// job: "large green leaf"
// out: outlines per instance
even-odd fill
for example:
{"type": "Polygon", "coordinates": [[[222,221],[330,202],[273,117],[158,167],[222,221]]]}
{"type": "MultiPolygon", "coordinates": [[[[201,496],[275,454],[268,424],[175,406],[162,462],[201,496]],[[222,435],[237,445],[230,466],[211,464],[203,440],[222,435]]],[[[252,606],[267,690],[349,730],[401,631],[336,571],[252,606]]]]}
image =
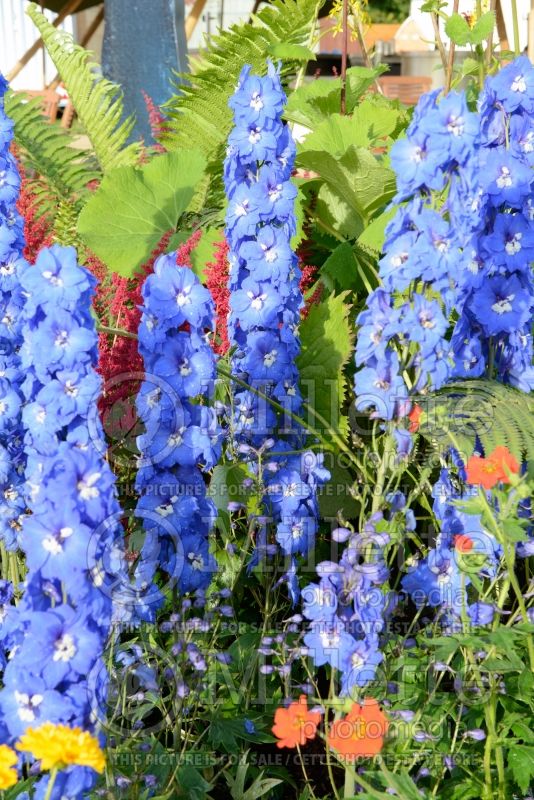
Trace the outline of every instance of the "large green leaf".
{"type": "Polygon", "coordinates": [[[310,423],[327,435],[332,430],[346,433],[348,429],[347,420],[342,411],[346,388],[343,370],[352,352],[354,335],[349,319],[349,306],[345,303],[346,293],[336,296],[332,295],[319,305],[311,307],[308,317],[302,322],[300,330],[302,350],[297,360],[299,369],[303,396],[309,406],[319,414],[326,424],[310,413],[310,423]]]}
{"type": "Polygon", "coordinates": [[[181,150],[155,157],[141,168],[121,167],[106,176],[98,189],[86,204],[79,218],[78,231],[83,241],[109,268],[125,276],[131,275],[139,265],[146,261],[165,233],[174,229],[181,214],[188,208],[198,183],[204,174],[205,160],[202,154],[193,150],[181,150]]]}

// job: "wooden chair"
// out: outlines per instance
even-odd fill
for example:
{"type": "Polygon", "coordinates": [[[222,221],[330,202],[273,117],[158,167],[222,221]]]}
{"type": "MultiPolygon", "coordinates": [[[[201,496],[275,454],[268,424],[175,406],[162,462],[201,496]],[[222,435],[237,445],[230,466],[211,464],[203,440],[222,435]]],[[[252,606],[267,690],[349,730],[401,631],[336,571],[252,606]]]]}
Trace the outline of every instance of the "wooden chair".
{"type": "Polygon", "coordinates": [[[69,99],[64,107],[60,124],[63,129],[69,129],[72,125],[75,115],[75,111],[73,103],[69,99]]]}
{"type": "Polygon", "coordinates": [[[407,105],[415,105],[423,94],[431,89],[432,81],[431,77],[407,76],[382,76],[377,80],[383,92],[384,96],[390,99],[397,99],[401,102],[407,105]]]}
{"type": "Polygon", "coordinates": [[[60,98],[60,97],[54,90],[48,89],[42,90],[27,90],[20,92],[30,98],[41,98],[42,101],[43,115],[48,118],[50,122],[55,122],[57,116],[60,98]]]}

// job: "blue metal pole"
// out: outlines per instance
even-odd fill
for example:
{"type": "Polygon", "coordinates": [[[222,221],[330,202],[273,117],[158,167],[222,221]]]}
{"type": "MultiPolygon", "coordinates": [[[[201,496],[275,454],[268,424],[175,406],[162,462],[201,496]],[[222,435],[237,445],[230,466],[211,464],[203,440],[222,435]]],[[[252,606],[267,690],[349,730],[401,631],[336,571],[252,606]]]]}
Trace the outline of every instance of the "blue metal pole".
{"type": "Polygon", "coordinates": [[[137,122],[133,134],[134,139],[141,137],[148,143],[152,141],[147,112],[142,92],[146,92],[157,105],[163,104],[172,94],[171,82],[175,71],[187,72],[187,48],[184,25],[184,0],[105,0],[105,26],[102,59],[103,72],[105,76],[123,87],[126,114],[135,113],[137,122]]]}

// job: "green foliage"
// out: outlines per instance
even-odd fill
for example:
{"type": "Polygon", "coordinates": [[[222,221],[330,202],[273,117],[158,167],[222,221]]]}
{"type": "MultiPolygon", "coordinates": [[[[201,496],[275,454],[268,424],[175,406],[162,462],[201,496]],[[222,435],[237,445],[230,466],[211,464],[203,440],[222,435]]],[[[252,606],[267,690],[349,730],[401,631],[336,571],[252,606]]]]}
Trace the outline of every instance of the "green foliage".
{"type": "Polygon", "coordinates": [[[383,237],[384,228],[373,229],[367,234],[369,241],[362,240],[373,221],[395,194],[395,181],[393,171],[388,167],[384,152],[407,124],[407,114],[398,104],[379,95],[362,96],[376,78],[377,71],[360,68],[350,70],[348,109],[353,112],[344,116],[339,113],[339,86],[319,80],[301,88],[290,97],[286,113],[290,120],[306,125],[311,131],[298,148],[297,166],[315,173],[318,177],[312,179],[314,200],[308,205],[308,211],[323,229],[342,239],[358,240],[359,250],[356,257],[367,273],[374,271],[366,268],[371,250],[373,262],[381,246],[373,247],[374,241],[383,237]]]}
{"type": "Polygon", "coordinates": [[[333,294],[319,305],[312,306],[308,316],[301,324],[300,329],[302,350],[297,360],[300,376],[302,393],[309,406],[319,414],[316,419],[311,412],[309,421],[312,426],[323,430],[326,436],[330,429],[347,433],[348,429],[347,419],[341,412],[345,399],[346,382],[343,372],[343,368],[351,356],[354,338],[354,333],[349,318],[349,306],[345,303],[346,293],[335,296],[333,294]]]}
{"type": "Polygon", "coordinates": [[[370,0],[367,11],[373,23],[378,23],[382,22],[395,23],[401,23],[407,18],[410,12],[410,0],[370,0]]]}
{"type": "Polygon", "coordinates": [[[464,16],[458,13],[452,14],[447,20],[445,26],[445,31],[452,41],[456,44],[460,46],[481,44],[485,40],[491,35],[495,25],[495,13],[492,11],[488,11],[480,17],[475,24],[471,27],[464,16]]]}
{"type": "Polygon", "coordinates": [[[373,268],[373,259],[356,244],[344,242],[335,247],[322,266],[320,272],[321,279],[326,288],[337,292],[351,290],[358,295],[365,293],[369,283],[374,281],[373,268]]]}
{"type": "Polygon", "coordinates": [[[196,185],[202,178],[205,166],[204,157],[198,151],[184,150],[157,156],[141,168],[127,166],[118,168],[104,178],[101,185],[84,207],[78,222],[78,232],[85,243],[108,267],[122,275],[129,276],[148,258],[166,232],[175,229],[179,218],[186,210],[194,194],[196,185]]]}
{"type": "Polygon", "coordinates": [[[241,760],[237,767],[235,777],[225,774],[232,800],[254,800],[265,795],[282,782],[280,779],[265,779],[262,770],[246,790],[245,787],[249,765],[241,760]]]}
{"type": "MultiPolygon", "coordinates": [[[[339,114],[341,102],[341,78],[320,78],[315,80],[305,83],[289,95],[284,115],[287,120],[301,124],[312,129],[327,118],[331,114],[339,114]]],[[[350,114],[354,111],[365,92],[372,86],[379,75],[386,71],[386,66],[380,66],[374,69],[363,67],[352,67],[347,70],[346,93],[346,110],[350,114]]]]}
{"type": "Polygon", "coordinates": [[[6,95],[5,108],[7,115],[13,120],[15,127],[15,142],[21,153],[26,167],[37,174],[36,183],[36,192],[38,199],[38,210],[40,214],[45,213],[55,217],[60,202],[67,201],[78,208],[86,190],[87,184],[98,176],[98,172],[94,169],[83,151],[71,148],[71,137],[57,126],[51,124],[43,117],[41,101],[36,98],[28,100],[21,94],[10,92],[6,95]]]}
{"type": "Polygon", "coordinates": [[[75,43],[71,35],[52,26],[35,4],[31,2],[27,12],[39,31],[49,54],[53,61],[63,81],[86,133],[90,140],[96,157],[101,169],[105,173],[116,167],[134,164],[139,160],[140,147],[139,143],[127,144],[133,125],[133,118],[123,119],[122,92],[118,86],[105,79],[98,73],[99,67],[90,62],[90,53],[75,43]]]}
{"type": "Polygon", "coordinates": [[[259,12],[251,24],[235,25],[211,38],[208,44],[193,67],[192,73],[185,76],[177,94],[169,102],[167,108],[169,119],[166,127],[168,131],[163,140],[168,149],[187,148],[193,142],[208,158],[212,180],[205,181],[199,194],[197,206],[199,210],[208,190],[218,205],[222,205],[221,168],[226,140],[232,125],[232,115],[227,102],[235,88],[238,77],[244,64],[251,64],[254,72],[265,74],[267,57],[282,47],[287,59],[283,66],[283,76],[288,79],[294,75],[299,64],[309,59],[308,45],[322,0],[275,0],[259,12]]]}
{"type": "Polygon", "coordinates": [[[395,180],[393,172],[378,161],[368,148],[351,142],[351,133],[357,142],[356,125],[351,125],[351,119],[339,116],[326,121],[307,137],[299,152],[297,162],[299,166],[317,173],[322,179],[327,190],[322,197],[329,205],[333,197],[339,208],[345,211],[336,221],[338,215],[333,208],[334,227],[343,235],[359,235],[375,212],[389,201],[395,195],[395,180]]]}
{"type": "Polygon", "coordinates": [[[506,446],[518,461],[534,459],[534,398],[509,386],[487,380],[470,380],[456,383],[429,397],[418,401],[425,411],[426,419],[420,428],[421,434],[427,438],[442,452],[452,445],[468,458],[472,453],[478,440],[487,454],[500,445],[506,446]]]}
{"type": "Polygon", "coordinates": [[[508,763],[513,775],[514,779],[522,792],[527,792],[531,781],[534,777],[534,747],[530,746],[516,744],[510,747],[508,751],[508,763]]]}

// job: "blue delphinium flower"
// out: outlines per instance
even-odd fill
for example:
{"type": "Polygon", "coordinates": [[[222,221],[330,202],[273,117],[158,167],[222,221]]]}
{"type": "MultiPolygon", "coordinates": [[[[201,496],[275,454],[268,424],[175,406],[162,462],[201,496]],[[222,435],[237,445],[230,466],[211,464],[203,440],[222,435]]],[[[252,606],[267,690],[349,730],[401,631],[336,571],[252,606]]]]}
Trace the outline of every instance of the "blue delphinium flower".
{"type": "MultiPolygon", "coordinates": [[[[91,274],[77,263],[75,250],[56,245],[42,251],[35,264],[20,271],[20,286],[25,302],[21,312],[22,345],[20,351],[23,380],[26,469],[26,502],[32,513],[24,519],[20,540],[28,567],[23,596],[17,607],[8,610],[3,642],[10,655],[4,674],[4,687],[0,693],[0,708],[5,725],[5,740],[11,743],[28,727],[47,720],[98,731],[99,711],[105,704],[106,672],[103,656],[115,615],[122,619],[126,610],[114,608],[115,592],[127,582],[122,549],[121,511],[115,494],[115,479],[105,458],[105,443],[97,408],[101,382],[95,370],[97,359],[97,336],[90,306],[95,283],[91,274]]],[[[71,766],[51,793],[54,800],[62,796],[83,797],[94,783],[94,771],[71,766]]],[[[36,791],[43,795],[48,778],[44,778],[36,791]]]]}
{"type": "Polygon", "coordinates": [[[206,590],[216,568],[207,540],[216,515],[214,503],[207,495],[201,470],[212,468],[220,456],[222,433],[210,402],[215,376],[215,356],[207,338],[214,325],[214,306],[209,293],[190,269],[177,266],[175,252],[156,259],[153,274],[146,279],[143,288],[144,307],[139,330],[139,349],[144,361],[145,375],[136,406],[146,430],[138,439],[140,454],[137,488],[141,495],[137,507],[137,516],[143,525],[145,536],[136,570],[136,586],[144,602],[138,604],[138,616],[151,621],[164,598],[154,581],[157,570],[165,574],[168,584],[177,587],[181,594],[206,590]]]}
{"type": "Polygon", "coordinates": [[[352,696],[375,679],[379,666],[383,659],[381,647],[387,619],[394,607],[396,597],[387,588],[389,573],[385,558],[385,550],[391,540],[388,531],[400,526],[404,530],[413,530],[415,526],[413,514],[406,506],[406,500],[402,492],[395,492],[384,498],[384,512],[375,512],[365,524],[361,533],[344,528],[333,531],[333,541],[345,544],[339,562],[327,561],[319,563],[316,569],[320,582],[307,585],[302,591],[303,615],[309,622],[309,628],[304,637],[307,653],[317,667],[328,664],[338,672],[341,696],[352,696]]]}
{"type": "Polygon", "coordinates": [[[21,344],[20,319],[23,300],[20,290],[18,277],[26,262],[22,255],[24,245],[23,222],[15,207],[20,188],[20,178],[15,159],[10,151],[13,134],[13,123],[4,112],[4,96],[8,86],[0,74],[0,310],[0,539],[8,550],[15,550],[25,507],[22,484],[24,477],[24,456],[22,442],[21,418],[22,394],[20,388],[22,377],[18,352],[21,344]]]}
{"type": "MultiPolygon", "coordinates": [[[[291,414],[299,415],[303,406],[295,360],[300,350],[298,328],[303,302],[297,258],[290,245],[296,226],[294,211],[296,189],[290,180],[295,157],[295,147],[289,130],[282,122],[281,115],[286,99],[277,69],[270,63],[265,77],[254,76],[249,65],[242,70],[237,89],[229,102],[234,114],[235,126],[229,138],[224,170],[228,207],[226,218],[226,236],[230,249],[230,298],[229,331],[233,347],[232,369],[236,377],[282,406],[285,413],[275,413],[267,400],[248,389],[236,388],[234,406],[235,412],[231,425],[240,452],[252,465],[261,451],[264,469],[261,477],[266,488],[264,500],[265,509],[276,524],[276,541],[281,552],[288,557],[289,565],[286,577],[291,592],[296,592],[295,557],[308,552],[313,547],[318,511],[315,485],[329,478],[320,458],[310,453],[281,455],[287,451],[303,451],[306,443],[304,432],[292,419],[291,414]]],[[[272,552],[273,546],[263,532],[258,534],[253,565],[262,557],[272,552]]]]}
{"type": "Polygon", "coordinates": [[[460,313],[451,340],[455,358],[454,377],[478,377],[483,373],[528,392],[534,387],[533,351],[531,326],[534,309],[534,286],[531,268],[534,252],[534,215],[532,210],[533,162],[534,147],[531,126],[531,116],[534,100],[534,68],[527,57],[522,56],[487,79],[479,100],[481,132],[478,178],[478,191],[481,201],[474,218],[472,239],[466,247],[471,253],[471,259],[459,285],[457,308],[460,313]]]}
{"type": "Polygon", "coordinates": [[[448,339],[449,317],[457,301],[457,289],[471,253],[465,248],[472,231],[471,217],[465,212],[466,198],[477,194],[474,186],[463,186],[461,193],[457,185],[460,179],[468,184],[477,155],[480,137],[478,116],[467,108],[465,95],[453,92],[440,100],[436,91],[420,99],[405,138],[392,147],[391,160],[397,179],[397,195],[394,202],[405,201],[387,227],[384,254],[380,262],[381,287],[369,296],[367,307],[358,318],[360,328],[356,352],[357,371],[355,381],[358,408],[362,410],[374,407],[373,417],[397,421],[410,411],[410,397],[441,387],[451,379],[453,368],[453,359],[448,339]],[[438,211],[432,201],[433,190],[442,191],[447,198],[438,211]],[[462,203],[453,202],[458,195],[462,203]]]}

